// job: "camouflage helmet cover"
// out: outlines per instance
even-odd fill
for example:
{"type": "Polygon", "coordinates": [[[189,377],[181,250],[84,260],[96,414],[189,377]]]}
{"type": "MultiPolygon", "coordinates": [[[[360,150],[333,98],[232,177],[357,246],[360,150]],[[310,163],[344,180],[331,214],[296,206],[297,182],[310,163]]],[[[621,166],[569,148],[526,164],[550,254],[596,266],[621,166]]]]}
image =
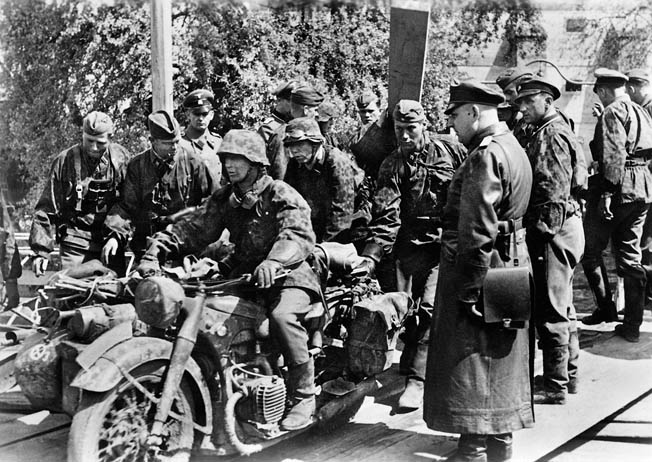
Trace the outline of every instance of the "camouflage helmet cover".
{"type": "Polygon", "coordinates": [[[324,138],[320,130],[319,125],[315,119],[311,117],[302,117],[291,120],[286,127],[285,136],[283,140],[284,144],[288,144],[297,143],[303,141],[308,141],[316,143],[324,143],[324,138]]]}
{"type": "Polygon", "coordinates": [[[264,140],[259,134],[254,131],[241,129],[233,129],[226,133],[218,150],[218,154],[239,155],[254,163],[261,164],[268,167],[270,164],[266,154],[266,148],[264,140]]]}

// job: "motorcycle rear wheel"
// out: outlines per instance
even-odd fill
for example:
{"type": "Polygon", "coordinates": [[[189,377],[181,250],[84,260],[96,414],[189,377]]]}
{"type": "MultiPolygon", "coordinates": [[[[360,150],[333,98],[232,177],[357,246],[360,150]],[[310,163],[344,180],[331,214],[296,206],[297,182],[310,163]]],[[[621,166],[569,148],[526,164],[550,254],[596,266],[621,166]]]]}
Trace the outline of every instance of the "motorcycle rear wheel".
{"type": "MultiPolygon", "coordinates": [[[[149,453],[146,441],[153,422],[156,410],[155,404],[124,378],[116,387],[106,393],[85,394],[78,412],[74,415],[68,442],[68,462],[133,462],[150,461],[173,462],[188,462],[194,439],[192,395],[187,385],[182,382],[171,410],[187,418],[182,422],[169,416],[164,427],[164,450],[155,457],[149,453]]],[[[161,362],[143,364],[130,372],[136,381],[159,398],[163,386],[162,382],[166,364],[161,362]]]]}

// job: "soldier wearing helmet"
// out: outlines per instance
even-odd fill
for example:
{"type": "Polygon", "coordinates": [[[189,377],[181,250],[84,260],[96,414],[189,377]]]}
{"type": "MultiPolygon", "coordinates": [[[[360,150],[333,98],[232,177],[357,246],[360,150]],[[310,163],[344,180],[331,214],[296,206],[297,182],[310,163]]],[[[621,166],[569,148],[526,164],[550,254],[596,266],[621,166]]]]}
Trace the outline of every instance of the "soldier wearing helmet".
{"type": "MultiPolygon", "coordinates": [[[[324,99],[323,95],[308,85],[302,85],[294,87],[290,96],[290,111],[288,121],[300,117],[308,117],[315,118],[317,114],[317,108],[324,99]]],[[[284,179],[287,170],[288,158],[283,148],[283,141],[287,124],[283,124],[270,136],[267,142],[266,149],[267,156],[271,164],[269,170],[270,175],[276,179],[284,179]]]]}
{"type": "Polygon", "coordinates": [[[309,117],[302,117],[290,121],[285,131],[284,148],[289,160],[285,181],[292,186],[306,199],[311,209],[311,219],[317,242],[337,241],[343,243],[350,243],[350,230],[354,217],[355,186],[354,167],[349,157],[336,148],[325,144],[317,121],[309,117]]]}
{"type": "Polygon", "coordinates": [[[310,424],[315,409],[314,365],[307,348],[308,334],[302,323],[312,304],[319,299],[319,281],[306,260],[313,250],[316,241],[310,220],[310,207],[296,190],[283,181],[275,180],[265,173],[269,162],[266,156],[264,140],[256,132],[248,130],[231,130],[225,135],[219,151],[223,159],[230,183],[213,194],[203,207],[187,218],[154,235],[139,268],[145,275],[156,269],[159,261],[201,251],[225,230],[230,231],[230,239],[235,246],[234,253],[218,263],[221,273],[228,277],[251,273],[258,287],[265,291],[271,335],[277,340],[288,368],[288,385],[292,406],[280,426],[286,430],[300,429],[310,424]],[[282,270],[290,271],[283,279],[274,277],[282,270]]]}
{"type": "Polygon", "coordinates": [[[158,111],[148,116],[148,126],[150,133],[151,148],[137,155],[129,161],[126,178],[121,191],[120,201],[113,207],[107,217],[105,225],[110,237],[102,251],[102,261],[110,262],[117,249],[125,248],[128,244],[138,259],[146,248],[147,238],[156,232],[162,230],[176,213],[189,207],[198,206],[213,190],[210,175],[204,163],[185,145],[180,144],[181,136],[180,127],[176,119],[166,111],[158,111]]]}
{"type": "MultiPolygon", "coordinates": [[[[62,268],[66,269],[92,259],[99,259],[103,243],[109,238],[103,226],[107,213],[117,200],[119,191],[125,177],[126,165],[130,155],[124,147],[112,141],[113,123],[110,117],[105,113],[93,111],[84,118],[81,142],[57,155],[52,164],[44,189],[36,206],[29,240],[31,248],[36,255],[33,264],[34,273],[39,277],[47,268],[50,254],[54,249],[55,241],[59,244],[62,268]]],[[[122,258],[118,258],[113,261],[115,271],[124,271],[122,258]]]]}

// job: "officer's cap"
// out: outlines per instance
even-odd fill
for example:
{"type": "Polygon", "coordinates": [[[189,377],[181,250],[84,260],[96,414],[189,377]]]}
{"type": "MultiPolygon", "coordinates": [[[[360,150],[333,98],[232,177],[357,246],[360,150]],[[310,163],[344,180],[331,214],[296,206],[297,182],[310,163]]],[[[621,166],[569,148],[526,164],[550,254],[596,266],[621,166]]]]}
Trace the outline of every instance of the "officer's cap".
{"type": "Polygon", "coordinates": [[[113,134],[113,123],[110,117],[105,113],[97,111],[93,111],[86,116],[83,121],[83,129],[84,133],[94,136],[100,136],[106,134],[113,134]]]}
{"type": "Polygon", "coordinates": [[[319,92],[311,87],[307,85],[303,85],[296,88],[292,91],[291,96],[291,102],[303,106],[316,107],[323,102],[324,96],[319,92]]]}
{"type": "Polygon", "coordinates": [[[180,138],[180,128],[179,124],[175,118],[165,110],[160,110],[153,113],[148,116],[148,127],[152,138],[163,140],[174,140],[180,138]]]}
{"type": "Polygon", "coordinates": [[[496,80],[496,84],[504,91],[510,84],[515,83],[520,79],[533,76],[532,72],[524,68],[516,67],[512,68],[509,68],[504,71],[498,76],[496,80]]]}
{"type": "Polygon", "coordinates": [[[206,108],[213,111],[214,100],[214,96],[212,92],[208,90],[204,89],[198,89],[189,93],[186,97],[183,102],[183,107],[190,110],[194,112],[197,108],[198,109],[206,108]]]}
{"type": "Polygon", "coordinates": [[[332,119],[339,117],[340,113],[338,108],[333,103],[327,102],[323,102],[318,106],[317,113],[317,118],[316,118],[318,122],[327,122],[332,119]]]}
{"type": "Polygon", "coordinates": [[[421,104],[417,101],[404,99],[399,101],[396,105],[392,114],[394,121],[405,123],[421,122],[426,120],[425,112],[421,104]]]}
{"type": "Polygon", "coordinates": [[[232,129],[226,133],[217,152],[220,155],[232,155],[241,156],[254,163],[261,164],[268,167],[270,164],[266,154],[266,147],[263,139],[256,131],[241,129],[232,129]]]}
{"type": "Polygon", "coordinates": [[[479,104],[491,106],[497,106],[505,101],[504,95],[500,92],[492,89],[473,79],[469,79],[462,81],[454,81],[450,88],[450,96],[448,106],[444,114],[450,114],[455,108],[464,104],[479,104]]]}
{"type": "Polygon", "coordinates": [[[522,80],[518,89],[518,94],[516,98],[517,102],[520,99],[530,95],[534,95],[540,93],[546,93],[552,96],[554,100],[558,99],[561,94],[559,89],[551,83],[540,77],[535,77],[522,80]]]}
{"type": "Polygon", "coordinates": [[[370,104],[374,103],[379,104],[379,97],[374,93],[370,91],[366,91],[359,95],[356,99],[356,105],[359,110],[367,109],[370,104]]]}
{"type": "Polygon", "coordinates": [[[650,75],[647,69],[636,68],[628,71],[626,74],[630,82],[637,83],[650,83],[650,75]]]}
{"type": "Polygon", "coordinates": [[[272,93],[274,95],[278,98],[285,99],[289,100],[294,89],[295,89],[301,84],[295,80],[289,80],[291,81],[283,82],[278,85],[272,93]]]}
{"type": "Polygon", "coordinates": [[[593,91],[596,92],[598,86],[602,85],[619,86],[623,86],[629,80],[626,75],[618,71],[605,68],[599,68],[594,71],[594,76],[596,77],[596,81],[594,85],[593,91]]]}

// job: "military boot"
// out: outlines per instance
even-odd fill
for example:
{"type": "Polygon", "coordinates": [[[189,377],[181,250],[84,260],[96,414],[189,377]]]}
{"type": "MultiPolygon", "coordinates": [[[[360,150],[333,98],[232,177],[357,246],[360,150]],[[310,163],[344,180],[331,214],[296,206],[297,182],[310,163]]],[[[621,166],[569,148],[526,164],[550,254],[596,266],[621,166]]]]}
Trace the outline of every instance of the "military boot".
{"type": "Polygon", "coordinates": [[[618,316],[616,306],[613,300],[606,272],[606,268],[602,267],[592,268],[583,267],[588,282],[596,301],[597,307],[592,314],[582,319],[582,322],[586,325],[595,325],[604,322],[612,322],[618,320],[618,316]]]}
{"type": "Polygon", "coordinates": [[[625,300],[625,313],[622,325],[615,326],[615,334],[622,337],[626,340],[634,343],[639,341],[639,330],[643,320],[644,308],[645,300],[646,282],[645,278],[640,277],[624,276],[625,300]]]}
{"type": "Polygon", "coordinates": [[[568,345],[553,347],[545,347],[543,350],[543,372],[544,384],[543,391],[535,392],[533,399],[535,404],[557,404],[561,405],[566,403],[566,397],[568,378],[568,345]]]}
{"type": "Polygon", "coordinates": [[[487,438],[487,456],[488,462],[506,462],[511,460],[512,456],[512,444],[513,440],[512,433],[504,433],[506,434],[490,435],[487,438]]]}
{"type": "Polygon", "coordinates": [[[405,364],[405,371],[408,376],[405,389],[398,401],[398,410],[404,412],[410,412],[420,408],[423,402],[424,386],[424,379],[428,350],[428,345],[422,341],[415,345],[405,345],[402,357],[406,355],[408,359],[400,362],[405,364]]]}
{"type": "Polygon", "coordinates": [[[281,429],[289,431],[301,429],[306,427],[312,423],[312,417],[315,411],[314,364],[312,358],[307,362],[302,364],[289,367],[288,374],[288,391],[290,404],[286,415],[280,424],[281,429]]]}
{"type": "Polygon", "coordinates": [[[458,442],[458,447],[454,454],[447,458],[444,462],[488,462],[487,455],[487,439],[486,435],[462,434],[458,442]]]}
{"type": "MultiPolygon", "coordinates": [[[[567,386],[567,390],[569,394],[577,394],[578,392],[579,381],[578,370],[579,356],[580,348],[578,330],[571,330],[570,332],[568,350],[569,354],[568,363],[568,374],[569,380],[567,386]]],[[[576,321],[570,321],[573,323],[576,321]]]]}

